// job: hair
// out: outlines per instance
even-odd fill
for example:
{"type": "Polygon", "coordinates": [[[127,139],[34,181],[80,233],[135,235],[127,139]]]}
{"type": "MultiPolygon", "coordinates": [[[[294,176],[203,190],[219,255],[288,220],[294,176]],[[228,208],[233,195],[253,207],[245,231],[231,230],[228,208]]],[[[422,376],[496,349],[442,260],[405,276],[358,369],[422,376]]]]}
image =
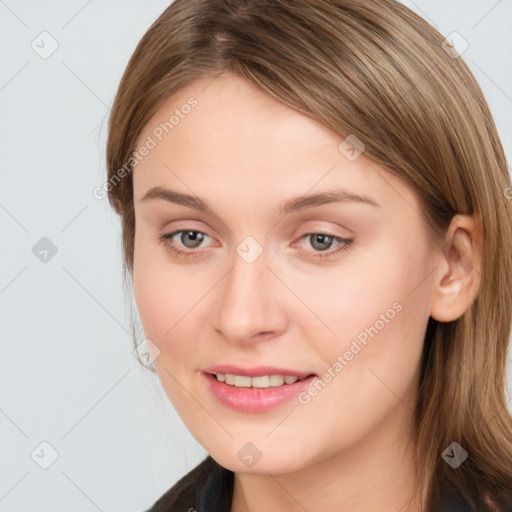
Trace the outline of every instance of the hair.
{"type": "Polygon", "coordinates": [[[469,503],[486,511],[503,510],[512,492],[512,419],[507,408],[505,393],[506,359],[512,315],[512,201],[506,197],[511,185],[505,154],[484,95],[464,60],[447,50],[444,37],[419,16],[395,0],[203,0],[176,0],[161,14],[141,39],[124,72],[112,107],[106,153],[109,185],[108,199],[121,218],[125,276],[133,272],[135,221],[131,172],[118,182],[111,181],[130,161],[139,133],[167,98],[197,79],[227,72],[247,80],[278,101],[328,127],[343,138],[353,134],[365,144],[365,155],[408,183],[420,197],[421,211],[432,245],[440,244],[454,214],[475,215],[484,232],[480,290],[470,307],[455,321],[441,322],[429,317],[421,364],[418,400],[413,414],[418,490],[424,510],[432,510],[446,482],[456,487],[469,503]],[[453,442],[459,443],[470,455],[462,465],[453,470],[440,455],[453,442]]]}

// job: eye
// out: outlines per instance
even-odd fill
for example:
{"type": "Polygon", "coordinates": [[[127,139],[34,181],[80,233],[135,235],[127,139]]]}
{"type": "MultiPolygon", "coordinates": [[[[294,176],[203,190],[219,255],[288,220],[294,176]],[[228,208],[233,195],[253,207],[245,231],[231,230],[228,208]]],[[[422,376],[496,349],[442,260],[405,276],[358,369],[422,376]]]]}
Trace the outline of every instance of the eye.
{"type": "Polygon", "coordinates": [[[323,259],[329,258],[343,251],[348,249],[353,240],[337,236],[330,233],[322,232],[316,232],[312,233],[308,233],[302,236],[299,240],[306,239],[310,239],[310,245],[315,249],[312,251],[300,251],[313,257],[323,259]],[[338,245],[339,244],[337,248],[333,250],[329,250],[335,241],[338,245]]]}
{"type": "MultiPolygon", "coordinates": [[[[178,230],[171,233],[159,236],[159,242],[166,245],[167,248],[178,257],[190,258],[198,256],[202,251],[198,249],[205,238],[211,238],[204,233],[196,230],[178,230]],[[179,234],[178,241],[187,251],[175,246],[173,239],[179,234]]],[[[314,232],[303,235],[300,240],[309,239],[314,250],[300,250],[299,252],[315,258],[326,259],[348,249],[353,240],[337,236],[330,233],[320,232],[314,232]],[[339,244],[337,248],[333,250],[328,249],[335,243],[339,244]]]]}
{"type": "Polygon", "coordinates": [[[179,257],[184,257],[186,258],[193,257],[192,252],[202,252],[200,251],[191,251],[183,250],[174,246],[172,240],[176,235],[180,235],[178,238],[181,244],[188,249],[196,249],[206,237],[210,238],[209,236],[202,232],[195,230],[178,230],[171,233],[163,235],[159,237],[159,242],[166,245],[168,249],[179,257]]]}

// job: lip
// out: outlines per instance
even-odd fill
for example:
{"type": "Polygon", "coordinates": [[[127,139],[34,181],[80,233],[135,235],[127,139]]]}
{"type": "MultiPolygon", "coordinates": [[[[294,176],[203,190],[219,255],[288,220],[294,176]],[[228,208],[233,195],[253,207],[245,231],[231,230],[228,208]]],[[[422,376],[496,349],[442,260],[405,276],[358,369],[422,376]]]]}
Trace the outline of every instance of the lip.
{"type": "Polygon", "coordinates": [[[243,368],[232,365],[219,365],[207,368],[203,370],[206,373],[215,374],[219,373],[253,377],[269,375],[298,376],[299,378],[314,374],[312,372],[302,372],[290,369],[266,366],[261,366],[250,368],[243,368]]]}
{"type": "MultiPolygon", "coordinates": [[[[242,387],[238,388],[221,382],[211,373],[202,372],[208,387],[216,399],[224,405],[232,409],[242,412],[263,412],[277,408],[285,403],[290,401],[307,388],[317,376],[310,374],[302,374],[296,376],[302,376],[309,375],[309,377],[291,384],[285,384],[280,386],[265,388],[252,388],[242,387]]],[[[260,372],[259,375],[249,375],[254,376],[268,375],[270,373],[261,373],[261,369],[250,370],[260,372]]],[[[276,373],[280,375],[294,375],[293,371],[292,373],[276,373]]],[[[217,373],[231,373],[230,371],[224,372],[218,371],[217,373]]],[[[237,375],[245,375],[243,374],[232,372],[237,375]]],[[[271,374],[276,374],[274,368],[271,374]]]]}

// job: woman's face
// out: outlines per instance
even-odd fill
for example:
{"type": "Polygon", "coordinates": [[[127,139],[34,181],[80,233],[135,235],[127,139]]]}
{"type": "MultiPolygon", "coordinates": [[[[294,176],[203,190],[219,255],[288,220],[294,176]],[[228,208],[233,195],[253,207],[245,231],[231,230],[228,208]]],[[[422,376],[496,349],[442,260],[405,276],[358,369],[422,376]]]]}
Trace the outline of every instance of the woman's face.
{"type": "Polygon", "coordinates": [[[299,470],[338,455],[371,452],[385,445],[404,443],[403,421],[411,418],[425,330],[430,313],[433,265],[417,196],[401,180],[367,158],[352,137],[346,141],[317,122],[275,101],[241,78],[226,75],[201,79],[169,99],[145,126],[137,141],[142,156],[133,173],[136,225],[133,276],[134,294],[146,336],[151,340],[155,367],[166,393],[191,433],[219,463],[234,471],[277,474],[299,470]],[[217,381],[211,374],[219,364],[239,367],[217,370],[234,374],[256,373],[262,379],[235,379],[239,387],[217,381]],[[302,382],[267,388],[242,387],[281,383],[278,376],[266,379],[264,375],[316,375],[302,382]],[[163,193],[146,194],[156,186],[174,192],[163,193]],[[343,191],[354,196],[332,198],[343,191]],[[196,202],[207,204],[207,209],[197,208],[196,202]],[[356,200],[355,196],[365,196],[369,201],[356,200]]]}

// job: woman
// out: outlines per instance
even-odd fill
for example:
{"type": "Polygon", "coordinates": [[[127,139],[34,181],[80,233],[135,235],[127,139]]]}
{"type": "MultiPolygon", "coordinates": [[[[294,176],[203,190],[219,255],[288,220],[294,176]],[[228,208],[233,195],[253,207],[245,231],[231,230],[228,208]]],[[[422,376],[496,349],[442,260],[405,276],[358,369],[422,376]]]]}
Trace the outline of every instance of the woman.
{"type": "Polygon", "coordinates": [[[107,153],[109,200],[121,217],[125,265],[156,371],[166,393],[189,430],[210,455],[159,499],[150,511],[204,511],[332,510],[369,511],[512,510],[512,425],[505,401],[504,382],[512,308],[512,190],[503,149],[483,94],[461,57],[428,23],[394,0],[293,0],[175,0],[149,29],[136,49],[121,80],[110,119],[107,153]]]}

